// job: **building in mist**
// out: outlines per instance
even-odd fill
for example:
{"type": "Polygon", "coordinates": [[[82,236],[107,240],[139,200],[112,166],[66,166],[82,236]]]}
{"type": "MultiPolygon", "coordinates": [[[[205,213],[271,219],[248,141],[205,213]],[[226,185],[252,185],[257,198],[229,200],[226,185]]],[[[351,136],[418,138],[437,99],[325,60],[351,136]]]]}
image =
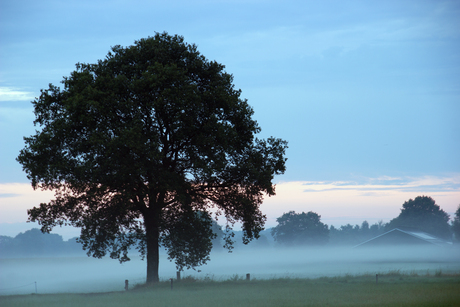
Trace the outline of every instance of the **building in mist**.
{"type": "Polygon", "coordinates": [[[438,247],[447,247],[452,246],[452,243],[446,241],[424,232],[418,231],[414,231],[404,230],[397,228],[391,230],[371,239],[364,242],[354,247],[382,247],[387,245],[408,247],[409,246],[415,246],[438,247]]]}

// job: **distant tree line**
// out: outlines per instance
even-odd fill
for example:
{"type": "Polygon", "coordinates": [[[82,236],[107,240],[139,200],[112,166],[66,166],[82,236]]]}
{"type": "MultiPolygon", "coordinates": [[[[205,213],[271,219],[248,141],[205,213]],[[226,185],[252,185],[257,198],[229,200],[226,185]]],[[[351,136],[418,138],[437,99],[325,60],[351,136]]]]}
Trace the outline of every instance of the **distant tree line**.
{"type": "Polygon", "coordinates": [[[366,220],[362,222],[361,226],[356,224],[356,225],[347,224],[337,228],[331,225],[329,229],[330,243],[336,245],[355,245],[359,244],[384,233],[386,224],[381,221],[370,225],[366,220]]]}
{"type": "MultiPolygon", "coordinates": [[[[450,224],[448,214],[441,209],[430,196],[418,196],[414,200],[410,199],[403,204],[400,215],[387,223],[380,221],[371,225],[365,220],[359,225],[346,224],[339,227],[329,226],[321,222],[321,216],[314,212],[300,213],[290,211],[277,218],[277,226],[261,232],[258,240],[254,240],[247,248],[261,248],[273,246],[281,248],[288,246],[316,246],[327,245],[331,246],[344,245],[356,245],[382,234],[394,228],[399,228],[408,230],[423,231],[447,240],[453,239],[455,243],[460,243],[460,204],[450,224]]],[[[39,257],[84,255],[81,244],[77,242],[77,237],[66,241],[58,234],[44,234],[38,229],[31,229],[14,237],[0,236],[0,258],[19,257],[39,257]]],[[[214,251],[224,250],[224,246],[230,238],[235,243],[241,241],[243,235],[243,231],[234,231],[234,235],[229,237],[215,219],[211,220],[213,234],[212,247],[214,251]]],[[[234,247],[239,248],[244,245],[236,243],[234,247]]]]}
{"type": "Polygon", "coordinates": [[[80,255],[85,256],[85,254],[80,243],[78,243],[76,238],[69,239],[67,242],[63,240],[62,236],[55,234],[44,234],[39,229],[35,228],[21,233],[14,237],[4,236],[0,236],[0,258],[25,257],[39,257],[62,256],[71,256],[80,255]]]}
{"type": "MultiPolygon", "coordinates": [[[[274,245],[278,247],[295,246],[314,246],[327,245],[331,246],[344,245],[354,246],[371,239],[395,228],[399,228],[403,230],[424,232],[445,240],[460,243],[460,204],[451,221],[448,214],[437,205],[434,199],[428,196],[418,196],[414,199],[410,199],[403,204],[399,215],[387,223],[380,221],[371,225],[366,219],[359,225],[346,224],[339,227],[329,226],[321,222],[321,216],[313,211],[297,213],[290,211],[277,218],[277,226],[262,232],[259,239],[254,241],[249,247],[262,247],[274,245]]],[[[214,243],[219,242],[218,235],[214,243]]],[[[242,235],[236,232],[236,236],[242,235]]]]}
{"type": "Polygon", "coordinates": [[[292,211],[285,213],[277,219],[278,225],[271,230],[271,232],[276,242],[280,245],[292,246],[295,245],[323,245],[327,243],[330,245],[356,245],[391,230],[395,228],[412,231],[419,231],[427,233],[448,241],[453,240],[460,243],[460,205],[458,208],[450,225],[449,222],[450,216],[436,204],[434,199],[428,196],[419,196],[414,199],[410,199],[403,204],[399,216],[393,219],[388,223],[379,222],[371,225],[366,221],[362,222],[361,226],[348,224],[337,228],[333,226],[328,227],[320,221],[320,215],[314,212],[303,213],[296,213],[292,211]]]}

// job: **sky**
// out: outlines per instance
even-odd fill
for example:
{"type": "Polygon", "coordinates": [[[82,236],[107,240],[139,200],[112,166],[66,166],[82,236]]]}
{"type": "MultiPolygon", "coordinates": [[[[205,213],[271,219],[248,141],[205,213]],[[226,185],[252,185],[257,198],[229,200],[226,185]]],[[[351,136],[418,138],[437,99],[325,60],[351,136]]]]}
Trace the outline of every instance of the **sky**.
{"type": "MultiPolygon", "coordinates": [[[[113,45],[130,46],[137,40],[163,31],[183,36],[187,43],[195,44],[206,58],[224,64],[227,72],[233,74],[235,87],[242,90],[242,95],[254,109],[254,117],[262,128],[261,139],[273,136],[289,141],[287,172],[275,178],[277,195],[266,199],[261,208],[267,216],[266,228],[276,226],[276,218],[289,211],[318,213],[325,224],[335,225],[387,222],[398,215],[405,201],[424,195],[431,196],[442,209],[452,215],[460,203],[460,2],[436,0],[378,1],[268,1],[256,0],[208,1],[164,1],[122,0],[114,1],[2,0],[0,7],[0,235],[14,236],[37,225],[27,223],[27,210],[53,198],[51,191],[33,191],[20,165],[15,159],[24,145],[23,137],[34,134],[32,101],[51,83],[57,85],[74,70],[76,63],[93,63],[104,58],[113,45]]],[[[78,235],[79,230],[54,228],[54,232],[67,238],[78,235]]]]}

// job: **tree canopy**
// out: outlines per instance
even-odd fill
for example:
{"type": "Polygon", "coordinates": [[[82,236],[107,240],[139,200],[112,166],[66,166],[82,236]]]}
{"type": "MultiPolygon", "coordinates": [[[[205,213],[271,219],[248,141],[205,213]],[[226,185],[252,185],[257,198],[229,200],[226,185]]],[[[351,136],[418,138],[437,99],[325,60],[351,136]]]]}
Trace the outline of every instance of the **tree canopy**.
{"type": "Polygon", "coordinates": [[[259,139],[254,136],[262,130],[252,118],[253,110],[244,99],[240,99],[241,91],[234,88],[232,75],[224,71],[224,65],[208,60],[199,53],[195,45],[187,44],[181,36],[172,36],[166,33],[156,33],[154,37],[139,40],[129,47],[114,46],[104,59],[94,64],[79,63],[69,77],[64,77],[62,90],[52,84],[34,101],[35,125],[39,127],[35,135],[24,138],[26,145],[17,158],[35,188],[55,190],[55,199],[28,210],[29,220],[40,222],[42,232],[50,232],[53,227],[66,224],[81,228],[80,240],[90,256],[101,257],[107,254],[121,261],[129,261],[128,250],[135,245],[147,258],[147,282],[158,282],[159,247],[163,239],[169,240],[170,255],[179,267],[201,264],[206,257],[209,245],[213,237],[208,220],[196,218],[195,212],[214,212],[224,216],[230,229],[235,222],[242,222],[245,243],[258,236],[263,227],[266,218],[259,208],[265,195],[275,195],[274,176],[285,172],[287,142],[278,138],[259,139]],[[203,237],[188,246],[190,237],[178,234],[195,230],[203,237]],[[180,257],[178,251],[186,253],[191,257],[180,257]],[[206,251],[194,258],[196,250],[206,251]],[[187,229],[178,229],[188,223],[187,229]]]}
{"type": "Polygon", "coordinates": [[[284,213],[281,217],[277,218],[278,225],[272,228],[272,234],[276,241],[281,244],[290,246],[301,245],[318,245],[327,243],[329,238],[329,233],[328,226],[320,221],[321,216],[316,213],[310,211],[310,212],[295,213],[295,211],[289,211],[288,213],[284,213]]]}
{"type": "Polygon", "coordinates": [[[428,196],[418,196],[414,199],[410,199],[403,204],[399,216],[393,219],[386,225],[386,229],[390,230],[394,228],[410,229],[423,231],[441,238],[448,239],[451,235],[448,222],[449,222],[449,215],[436,204],[434,199],[428,196]]]}

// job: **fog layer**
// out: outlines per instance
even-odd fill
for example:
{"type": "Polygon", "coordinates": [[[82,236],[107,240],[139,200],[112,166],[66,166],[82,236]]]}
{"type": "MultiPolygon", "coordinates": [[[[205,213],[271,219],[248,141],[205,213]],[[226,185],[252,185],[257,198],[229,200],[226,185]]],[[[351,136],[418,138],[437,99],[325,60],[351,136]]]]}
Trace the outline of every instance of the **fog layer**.
{"type": "MultiPolygon", "coordinates": [[[[460,273],[460,247],[455,246],[448,248],[432,247],[392,247],[387,246],[378,248],[325,247],[321,248],[250,248],[238,247],[232,254],[222,251],[212,252],[210,263],[197,269],[182,272],[182,276],[192,276],[203,279],[208,278],[218,281],[233,278],[237,275],[242,279],[248,272],[252,279],[263,279],[289,277],[294,278],[316,278],[324,276],[333,276],[386,273],[392,271],[400,271],[401,273],[434,274],[440,270],[444,273],[460,273]]],[[[35,282],[37,282],[37,293],[123,291],[125,279],[129,280],[130,286],[145,282],[146,262],[134,255],[131,261],[123,264],[109,258],[99,259],[84,257],[16,259],[0,259],[0,295],[35,293],[35,282]]],[[[163,253],[160,260],[160,278],[164,280],[177,277],[175,265],[167,260],[167,256],[163,253]]]]}

